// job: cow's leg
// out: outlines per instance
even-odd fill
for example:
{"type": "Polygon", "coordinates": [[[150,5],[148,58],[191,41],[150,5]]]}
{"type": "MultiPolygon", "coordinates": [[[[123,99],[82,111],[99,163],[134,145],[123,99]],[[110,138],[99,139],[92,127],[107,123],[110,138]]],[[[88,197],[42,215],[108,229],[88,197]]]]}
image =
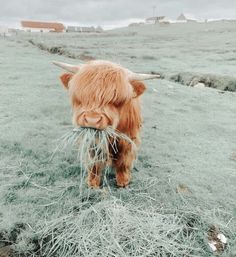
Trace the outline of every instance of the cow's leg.
{"type": "Polygon", "coordinates": [[[131,177],[131,170],[133,165],[133,161],[134,161],[136,156],[135,153],[135,152],[129,144],[125,142],[123,142],[119,147],[119,153],[117,157],[117,160],[114,161],[114,167],[116,171],[116,177],[117,185],[120,187],[126,187],[130,183],[131,177]]]}
{"type": "Polygon", "coordinates": [[[102,165],[97,165],[99,164],[95,165],[89,170],[88,175],[88,180],[87,182],[89,187],[95,188],[99,188],[101,181],[101,175],[102,165]]]}

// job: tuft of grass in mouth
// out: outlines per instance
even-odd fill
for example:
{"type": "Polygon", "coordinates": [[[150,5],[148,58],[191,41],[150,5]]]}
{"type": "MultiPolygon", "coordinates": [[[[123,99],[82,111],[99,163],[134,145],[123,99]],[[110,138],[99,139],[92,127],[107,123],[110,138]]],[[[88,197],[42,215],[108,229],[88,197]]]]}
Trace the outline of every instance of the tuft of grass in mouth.
{"type": "Polygon", "coordinates": [[[69,146],[76,146],[78,155],[78,159],[80,163],[84,168],[88,169],[95,165],[100,163],[104,164],[108,162],[111,158],[112,160],[111,151],[116,154],[119,151],[118,146],[118,141],[123,140],[130,144],[133,150],[136,150],[136,146],[134,142],[126,135],[116,130],[111,127],[106,127],[108,128],[102,130],[98,130],[93,128],[85,127],[78,127],[80,128],[75,128],[71,131],[67,133],[60,139],[60,143],[56,150],[61,149],[65,149],[69,146]]]}

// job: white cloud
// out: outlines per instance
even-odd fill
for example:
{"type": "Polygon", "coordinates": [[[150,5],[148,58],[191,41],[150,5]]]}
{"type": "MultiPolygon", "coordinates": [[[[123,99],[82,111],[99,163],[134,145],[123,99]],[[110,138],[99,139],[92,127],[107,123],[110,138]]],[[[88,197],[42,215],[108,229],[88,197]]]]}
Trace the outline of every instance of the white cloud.
{"type": "Polygon", "coordinates": [[[69,22],[73,22],[78,24],[101,25],[124,24],[130,19],[143,19],[152,16],[153,12],[153,6],[156,6],[155,11],[155,15],[165,15],[174,19],[181,13],[193,13],[196,17],[209,18],[236,18],[236,0],[207,0],[209,1],[201,0],[147,0],[67,0],[69,1],[61,0],[0,0],[0,22],[9,23],[16,23],[23,19],[43,20],[69,22]]]}

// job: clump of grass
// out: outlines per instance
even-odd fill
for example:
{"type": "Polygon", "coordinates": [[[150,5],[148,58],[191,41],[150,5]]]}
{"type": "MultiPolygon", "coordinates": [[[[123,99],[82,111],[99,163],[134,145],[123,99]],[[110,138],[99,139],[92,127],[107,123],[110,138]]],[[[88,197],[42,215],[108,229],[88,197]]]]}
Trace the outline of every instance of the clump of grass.
{"type": "Polygon", "coordinates": [[[57,149],[67,149],[68,146],[76,146],[77,150],[77,156],[80,163],[84,168],[88,169],[95,165],[99,163],[105,164],[112,159],[111,151],[116,154],[119,151],[118,146],[118,141],[123,140],[129,143],[134,150],[136,150],[136,146],[134,142],[126,135],[110,127],[102,130],[98,130],[93,128],[78,127],[80,128],[75,128],[71,131],[65,134],[60,140],[61,141],[57,149]]]}

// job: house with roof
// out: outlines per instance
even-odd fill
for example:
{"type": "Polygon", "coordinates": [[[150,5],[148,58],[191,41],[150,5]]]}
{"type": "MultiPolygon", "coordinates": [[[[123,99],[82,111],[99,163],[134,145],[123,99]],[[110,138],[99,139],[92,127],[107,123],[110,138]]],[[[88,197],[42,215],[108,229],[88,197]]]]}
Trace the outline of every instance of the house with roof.
{"type": "Polygon", "coordinates": [[[145,20],[145,23],[148,24],[157,24],[158,23],[166,17],[164,16],[156,16],[154,17],[150,17],[145,20]]]}
{"type": "Polygon", "coordinates": [[[56,22],[52,22],[34,21],[21,21],[21,25],[24,31],[31,32],[63,32],[65,29],[64,25],[61,23],[56,22]]]}
{"type": "Polygon", "coordinates": [[[180,14],[180,16],[178,16],[176,22],[180,23],[193,22],[197,22],[197,20],[193,15],[189,14],[182,14],[184,13],[180,14]]]}

